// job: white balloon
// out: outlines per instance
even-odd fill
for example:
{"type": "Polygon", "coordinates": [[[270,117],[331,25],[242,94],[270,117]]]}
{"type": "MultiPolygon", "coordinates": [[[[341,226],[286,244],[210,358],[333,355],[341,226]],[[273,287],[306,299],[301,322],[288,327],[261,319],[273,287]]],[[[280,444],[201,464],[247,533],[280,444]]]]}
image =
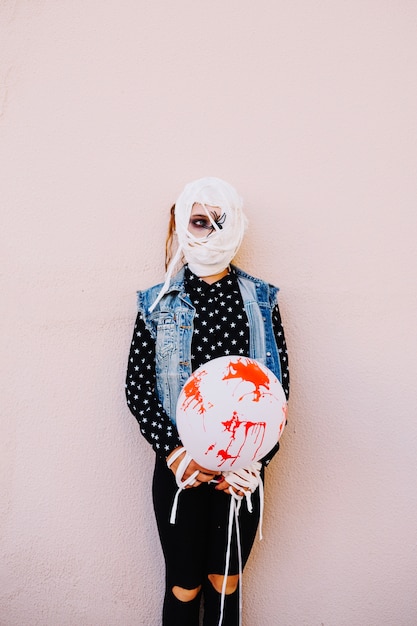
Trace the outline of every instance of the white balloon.
{"type": "Polygon", "coordinates": [[[287,402],[281,384],[273,372],[256,360],[246,357],[233,355],[213,359],[195,370],[184,386],[178,398],[176,416],[178,430],[184,447],[201,466],[219,472],[243,468],[264,457],[275,446],[283,431],[286,421],[287,402]]]}

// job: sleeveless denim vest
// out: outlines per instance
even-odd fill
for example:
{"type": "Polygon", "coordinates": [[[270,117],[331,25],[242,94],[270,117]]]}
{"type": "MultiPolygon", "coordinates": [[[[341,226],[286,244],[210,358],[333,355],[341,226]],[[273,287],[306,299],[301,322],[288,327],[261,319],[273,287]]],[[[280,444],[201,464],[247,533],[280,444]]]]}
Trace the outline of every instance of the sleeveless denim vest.
{"type": "MultiPolygon", "coordinates": [[[[138,309],[156,343],[155,359],[157,391],[159,399],[172,422],[175,423],[177,400],[183,386],[191,374],[191,347],[195,309],[185,292],[184,281],[184,268],[171,281],[168,290],[151,314],[148,310],[155,300],[163,284],[160,284],[137,293],[138,309]]],[[[250,341],[249,356],[267,366],[282,383],[280,360],[273,331],[272,318],[272,311],[276,303],[277,288],[234,267],[248,320],[250,341]]]]}

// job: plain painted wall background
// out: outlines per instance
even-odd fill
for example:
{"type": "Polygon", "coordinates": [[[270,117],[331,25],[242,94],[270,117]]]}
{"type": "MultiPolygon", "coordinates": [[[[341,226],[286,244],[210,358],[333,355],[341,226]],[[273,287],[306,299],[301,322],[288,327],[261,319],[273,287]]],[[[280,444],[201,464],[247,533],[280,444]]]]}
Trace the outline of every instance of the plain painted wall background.
{"type": "Polygon", "coordinates": [[[0,625],[5,626],[158,626],[163,583],[163,563],[151,510],[150,489],[153,455],[124,403],[124,374],[135,314],[135,290],[161,280],[168,209],[186,182],[204,175],[219,175],[234,184],[245,199],[251,227],[237,262],[245,269],[278,284],[293,369],[289,422],[279,455],[268,469],[263,543],[256,544],[245,575],[244,626],[416,626],[417,537],[416,254],[417,4],[409,0],[175,1],[4,1],[0,3],[0,73],[2,396],[0,625]]]}

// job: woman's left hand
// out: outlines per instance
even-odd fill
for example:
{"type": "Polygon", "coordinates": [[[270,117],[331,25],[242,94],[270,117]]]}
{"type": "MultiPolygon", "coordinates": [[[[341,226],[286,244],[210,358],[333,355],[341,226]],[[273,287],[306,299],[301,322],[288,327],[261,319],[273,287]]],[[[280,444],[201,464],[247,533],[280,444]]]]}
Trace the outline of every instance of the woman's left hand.
{"type": "Polygon", "coordinates": [[[228,483],[224,477],[222,475],[222,479],[215,488],[216,490],[220,491],[224,491],[227,493],[231,493],[231,490],[232,491],[238,495],[241,496],[245,495],[243,491],[237,490],[228,483]]]}
{"type": "Polygon", "coordinates": [[[224,472],[222,478],[224,479],[216,486],[216,490],[225,491],[230,494],[234,493],[239,496],[243,496],[249,493],[253,493],[258,486],[261,468],[262,466],[260,462],[255,462],[250,467],[241,469],[236,471],[232,471],[224,472]]]}
{"type": "Polygon", "coordinates": [[[219,491],[223,491],[229,494],[234,493],[239,496],[244,496],[246,492],[231,485],[230,485],[224,477],[222,477],[222,481],[214,488],[219,491]]]}

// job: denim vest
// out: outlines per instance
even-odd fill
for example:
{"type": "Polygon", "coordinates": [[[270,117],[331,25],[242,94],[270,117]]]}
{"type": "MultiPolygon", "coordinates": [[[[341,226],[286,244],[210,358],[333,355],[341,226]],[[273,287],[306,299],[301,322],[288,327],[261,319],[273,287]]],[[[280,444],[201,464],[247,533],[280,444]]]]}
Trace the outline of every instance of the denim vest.
{"type": "MultiPolygon", "coordinates": [[[[172,422],[175,423],[177,400],[183,386],[191,374],[191,346],[195,308],[185,292],[184,281],[184,268],[172,280],[168,289],[153,311],[149,314],[149,309],[160,291],[162,284],[138,292],[138,309],[156,343],[155,358],[157,391],[159,399],[172,422]]],[[[249,356],[267,366],[281,382],[281,367],[272,324],[272,311],[276,303],[277,288],[234,267],[248,320],[249,326],[249,356]]]]}

